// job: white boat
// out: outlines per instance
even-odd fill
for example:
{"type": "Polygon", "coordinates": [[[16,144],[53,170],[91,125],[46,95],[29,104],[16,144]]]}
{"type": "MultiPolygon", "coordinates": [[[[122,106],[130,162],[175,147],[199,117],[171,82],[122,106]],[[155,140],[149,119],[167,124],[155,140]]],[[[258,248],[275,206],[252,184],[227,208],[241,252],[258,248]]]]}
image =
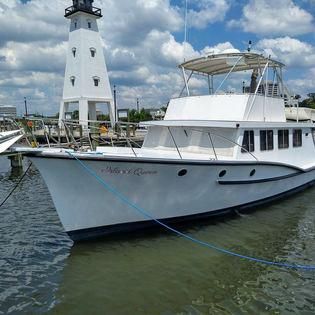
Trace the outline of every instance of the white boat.
{"type": "Polygon", "coordinates": [[[286,122],[283,94],[282,63],[253,53],[238,53],[232,52],[206,56],[180,64],[184,76],[186,96],[170,100],[164,120],[144,123],[148,130],[142,148],[128,148],[98,147],[94,152],[84,152],[72,151],[70,155],[65,149],[30,149],[25,151],[39,170],[47,185],[62,223],[66,231],[73,240],[79,240],[139,228],[155,223],[129,206],[111,192],[105,189],[96,178],[88,173],[86,168],[92,171],[104,181],[113,187],[133,204],[144,209],[153,218],[168,221],[190,220],[228,212],[268,202],[300,190],[314,183],[315,175],[315,127],[313,123],[286,122]],[[224,74],[224,82],[235,72],[239,72],[240,87],[245,74],[251,72],[250,88],[243,88],[240,93],[224,93],[220,84],[214,92],[214,77],[224,74]],[[192,96],[189,86],[190,77],[197,74],[207,79],[209,93],[199,96],[192,96]],[[269,76],[273,77],[274,87],[271,94],[268,88],[263,88],[269,76]],[[85,168],[77,161],[83,162],[85,168]]]}
{"type": "Polygon", "coordinates": [[[19,140],[23,137],[24,133],[22,130],[15,130],[13,131],[8,131],[0,132],[0,153],[3,153],[19,140]]]}
{"type": "Polygon", "coordinates": [[[306,121],[315,121],[315,110],[311,108],[302,107],[296,106],[289,106],[291,107],[286,107],[285,110],[287,120],[306,121]]]}

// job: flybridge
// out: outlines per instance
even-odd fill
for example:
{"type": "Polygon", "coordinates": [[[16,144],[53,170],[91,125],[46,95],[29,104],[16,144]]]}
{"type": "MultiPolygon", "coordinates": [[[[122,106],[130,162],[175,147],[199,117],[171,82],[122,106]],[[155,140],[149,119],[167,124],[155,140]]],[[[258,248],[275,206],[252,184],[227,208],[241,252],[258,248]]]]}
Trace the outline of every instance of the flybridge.
{"type": "Polygon", "coordinates": [[[208,82],[209,94],[222,94],[222,89],[223,85],[229,78],[231,74],[235,72],[252,71],[250,86],[245,86],[246,81],[240,81],[240,87],[242,87],[242,93],[258,94],[267,96],[276,97],[283,96],[288,93],[286,88],[283,83],[282,70],[284,66],[282,63],[255,53],[248,52],[244,53],[236,52],[224,52],[220,54],[212,54],[204,56],[200,58],[190,60],[179,65],[183,73],[185,85],[180,94],[180,97],[186,89],[187,96],[190,96],[189,81],[193,75],[200,75],[208,77],[208,82]],[[218,87],[214,88],[213,78],[218,75],[222,75],[226,75],[218,87]],[[191,72],[188,76],[186,72],[191,72]]]}

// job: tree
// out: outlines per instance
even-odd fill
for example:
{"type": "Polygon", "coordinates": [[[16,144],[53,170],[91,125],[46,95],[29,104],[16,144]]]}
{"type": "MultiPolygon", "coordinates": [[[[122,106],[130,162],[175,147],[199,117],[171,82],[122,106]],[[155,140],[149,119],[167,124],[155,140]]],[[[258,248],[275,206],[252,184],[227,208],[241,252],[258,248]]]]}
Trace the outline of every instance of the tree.
{"type": "Polygon", "coordinates": [[[110,116],[107,114],[100,114],[102,115],[98,115],[97,118],[98,121],[107,121],[105,122],[110,121],[110,116]]]}
{"type": "Polygon", "coordinates": [[[152,117],[148,111],[143,108],[139,112],[134,109],[130,110],[129,113],[129,120],[130,122],[137,123],[141,121],[147,121],[152,120],[152,117]]]}
{"type": "Polygon", "coordinates": [[[313,96],[311,95],[315,93],[310,93],[310,94],[307,95],[311,97],[310,98],[307,98],[300,102],[299,101],[299,106],[302,107],[312,108],[315,109],[315,97],[312,97],[313,96]]]}

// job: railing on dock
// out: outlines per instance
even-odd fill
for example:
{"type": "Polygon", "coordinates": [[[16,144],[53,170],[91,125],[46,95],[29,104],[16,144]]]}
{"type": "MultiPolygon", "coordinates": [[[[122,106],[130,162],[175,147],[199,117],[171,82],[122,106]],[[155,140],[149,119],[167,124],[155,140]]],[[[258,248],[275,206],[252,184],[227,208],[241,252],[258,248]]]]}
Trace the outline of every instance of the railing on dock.
{"type": "Polygon", "coordinates": [[[29,142],[34,147],[53,147],[72,148],[83,151],[94,150],[98,146],[119,146],[140,147],[143,141],[146,130],[139,130],[139,124],[125,122],[117,122],[114,128],[111,127],[111,123],[108,121],[85,121],[88,125],[87,127],[83,127],[78,120],[64,120],[60,122],[58,119],[38,118],[28,118],[20,121],[20,123],[24,128],[29,142]]]}

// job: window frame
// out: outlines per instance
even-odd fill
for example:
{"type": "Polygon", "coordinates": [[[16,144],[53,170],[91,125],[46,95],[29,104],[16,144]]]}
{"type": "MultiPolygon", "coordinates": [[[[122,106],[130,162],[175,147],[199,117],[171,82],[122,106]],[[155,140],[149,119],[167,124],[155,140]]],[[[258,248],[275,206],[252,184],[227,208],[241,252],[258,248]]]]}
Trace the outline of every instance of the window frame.
{"type": "Polygon", "coordinates": [[[90,53],[92,58],[95,58],[96,54],[96,49],[93,47],[90,48],[90,53]]]}
{"type": "Polygon", "coordinates": [[[75,76],[71,76],[70,79],[71,84],[74,88],[75,84],[76,78],[75,76]]]}
{"type": "Polygon", "coordinates": [[[293,146],[294,148],[301,147],[302,147],[303,143],[302,136],[303,134],[302,129],[293,129],[292,136],[292,140],[293,146]]]}
{"type": "Polygon", "coordinates": [[[77,51],[76,47],[73,47],[72,50],[73,57],[76,58],[76,51],[77,51]]]}
{"type": "Polygon", "coordinates": [[[278,149],[288,149],[289,147],[289,130],[287,129],[279,129],[278,132],[278,149]]]}
{"type": "Polygon", "coordinates": [[[244,130],[242,143],[241,152],[241,153],[245,153],[254,152],[255,150],[255,134],[254,130],[244,130]]]}
{"type": "Polygon", "coordinates": [[[260,130],[260,134],[259,132],[260,138],[260,150],[263,151],[270,151],[274,150],[274,133],[273,129],[263,129],[265,130],[260,130]],[[261,140],[264,139],[264,141],[261,140]]]}
{"type": "Polygon", "coordinates": [[[95,76],[91,79],[93,79],[94,85],[95,87],[99,87],[100,82],[100,78],[96,76],[95,76]]]}

